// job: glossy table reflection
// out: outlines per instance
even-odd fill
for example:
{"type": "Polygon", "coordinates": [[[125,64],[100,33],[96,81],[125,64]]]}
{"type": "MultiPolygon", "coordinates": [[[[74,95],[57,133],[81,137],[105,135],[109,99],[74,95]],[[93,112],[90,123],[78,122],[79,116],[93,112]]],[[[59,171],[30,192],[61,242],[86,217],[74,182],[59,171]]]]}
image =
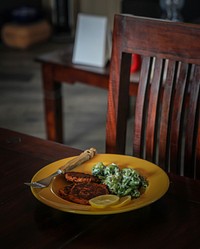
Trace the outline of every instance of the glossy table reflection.
{"type": "Polygon", "coordinates": [[[200,248],[200,181],[195,181],[190,179],[169,174],[170,180],[170,187],[167,193],[158,201],[146,207],[130,212],[119,214],[98,216],[94,215],[81,215],[62,212],[49,207],[39,202],[32,194],[29,188],[22,183],[30,179],[39,169],[52,162],[59,159],[71,156],[77,155],[82,151],[60,144],[40,139],[4,129],[0,129],[0,184],[1,190],[0,194],[1,206],[1,226],[0,231],[1,243],[4,249],[17,248],[38,248],[89,248],[93,249],[108,248],[135,248],[139,249],[154,248],[178,248],[185,249],[200,248]]]}

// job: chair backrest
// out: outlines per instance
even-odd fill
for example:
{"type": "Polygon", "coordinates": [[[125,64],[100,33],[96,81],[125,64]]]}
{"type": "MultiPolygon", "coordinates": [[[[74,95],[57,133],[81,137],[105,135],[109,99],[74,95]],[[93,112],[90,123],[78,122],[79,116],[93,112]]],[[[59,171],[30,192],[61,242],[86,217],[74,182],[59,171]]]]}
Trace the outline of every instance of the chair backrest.
{"type": "Polygon", "coordinates": [[[109,86],[108,103],[108,107],[106,129],[106,153],[112,153],[125,154],[127,122],[129,111],[129,93],[131,58],[132,54],[139,54],[142,58],[139,83],[135,106],[133,134],[132,145],[133,143],[133,155],[153,162],[157,164],[168,172],[172,172],[178,174],[200,179],[200,79],[200,25],[181,23],[163,20],[116,14],[114,22],[113,38],[109,86]]]}

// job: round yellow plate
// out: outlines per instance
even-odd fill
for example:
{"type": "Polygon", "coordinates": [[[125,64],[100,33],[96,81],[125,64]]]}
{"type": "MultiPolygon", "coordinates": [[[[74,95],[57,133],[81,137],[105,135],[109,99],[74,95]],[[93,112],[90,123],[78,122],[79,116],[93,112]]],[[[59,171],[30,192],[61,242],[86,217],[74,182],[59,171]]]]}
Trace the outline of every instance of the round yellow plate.
{"type": "MultiPolygon", "coordinates": [[[[81,165],[74,169],[74,171],[77,171],[91,174],[93,166],[98,162],[102,162],[106,165],[111,163],[115,163],[121,168],[128,167],[133,168],[137,170],[147,179],[149,184],[147,188],[143,194],[139,198],[131,200],[128,204],[118,208],[114,209],[110,207],[107,207],[103,209],[96,209],[91,206],[87,205],[82,205],[69,202],[63,199],[58,196],[58,190],[66,185],[66,183],[63,175],[60,175],[55,178],[54,179],[49,187],[41,189],[31,188],[33,194],[38,200],[47,205],[51,207],[62,211],[80,214],[95,215],[100,215],[120,213],[134,210],[148,205],[154,202],[160,198],[165,194],[168,189],[169,185],[169,179],[166,173],[159,167],[151,162],[130,156],[123,155],[109,154],[97,154],[94,158],[87,162],[81,165]]],[[[51,174],[56,171],[59,167],[63,166],[66,162],[72,159],[74,157],[70,157],[52,163],[44,167],[35,174],[32,179],[32,182],[39,180],[51,174]]]]}

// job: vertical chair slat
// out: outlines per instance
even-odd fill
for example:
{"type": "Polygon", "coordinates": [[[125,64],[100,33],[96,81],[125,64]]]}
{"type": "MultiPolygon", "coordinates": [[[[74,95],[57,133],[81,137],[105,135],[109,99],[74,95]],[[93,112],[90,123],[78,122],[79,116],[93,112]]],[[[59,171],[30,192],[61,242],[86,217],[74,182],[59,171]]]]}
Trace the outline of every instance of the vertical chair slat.
{"type": "Polygon", "coordinates": [[[145,125],[146,121],[147,109],[148,100],[150,83],[150,79],[152,68],[152,60],[154,60],[150,57],[144,57],[142,61],[140,78],[139,83],[135,111],[135,115],[138,118],[134,120],[134,124],[133,149],[133,155],[144,158],[145,156],[145,136],[146,138],[145,131],[145,125]]]}
{"type": "Polygon", "coordinates": [[[161,90],[162,83],[162,79],[164,67],[164,60],[159,58],[155,58],[155,62],[153,72],[150,91],[149,105],[148,110],[148,114],[146,128],[146,159],[155,162],[155,156],[156,158],[155,152],[157,144],[157,138],[158,138],[157,134],[157,130],[159,126],[159,120],[157,114],[157,112],[159,108],[159,102],[161,90]]]}
{"type": "Polygon", "coordinates": [[[188,176],[189,177],[196,177],[195,171],[196,165],[195,159],[197,151],[197,145],[198,126],[200,126],[199,119],[199,104],[198,100],[200,93],[200,66],[195,66],[194,69],[194,74],[191,80],[190,81],[190,87],[188,95],[189,95],[188,100],[189,101],[188,106],[188,110],[186,119],[185,136],[185,147],[184,168],[184,175],[188,176]]]}
{"type": "Polygon", "coordinates": [[[166,71],[166,77],[165,82],[163,86],[163,99],[160,124],[160,129],[159,150],[159,165],[163,165],[163,168],[167,170],[169,169],[169,159],[170,155],[169,146],[169,141],[171,129],[171,114],[173,94],[172,93],[174,92],[175,80],[177,72],[177,64],[178,63],[173,60],[169,60],[167,64],[166,71]]]}
{"type": "Polygon", "coordinates": [[[174,173],[180,174],[180,162],[182,154],[180,147],[182,146],[180,139],[181,129],[182,123],[182,110],[183,112],[185,89],[187,84],[188,68],[188,64],[184,63],[179,63],[180,65],[177,79],[176,80],[176,85],[174,89],[174,99],[172,113],[171,132],[170,143],[170,171],[174,173]]]}

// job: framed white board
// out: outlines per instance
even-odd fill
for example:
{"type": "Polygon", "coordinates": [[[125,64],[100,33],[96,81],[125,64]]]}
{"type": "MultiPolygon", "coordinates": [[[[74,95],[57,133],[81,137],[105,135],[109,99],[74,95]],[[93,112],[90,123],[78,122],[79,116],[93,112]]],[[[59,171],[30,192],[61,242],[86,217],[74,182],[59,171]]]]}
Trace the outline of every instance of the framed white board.
{"type": "Polygon", "coordinates": [[[73,51],[72,62],[75,64],[80,64],[87,65],[91,66],[104,67],[110,58],[111,48],[111,38],[108,31],[108,22],[107,17],[101,16],[97,16],[79,13],[78,15],[76,32],[75,33],[75,41],[73,51]]]}

